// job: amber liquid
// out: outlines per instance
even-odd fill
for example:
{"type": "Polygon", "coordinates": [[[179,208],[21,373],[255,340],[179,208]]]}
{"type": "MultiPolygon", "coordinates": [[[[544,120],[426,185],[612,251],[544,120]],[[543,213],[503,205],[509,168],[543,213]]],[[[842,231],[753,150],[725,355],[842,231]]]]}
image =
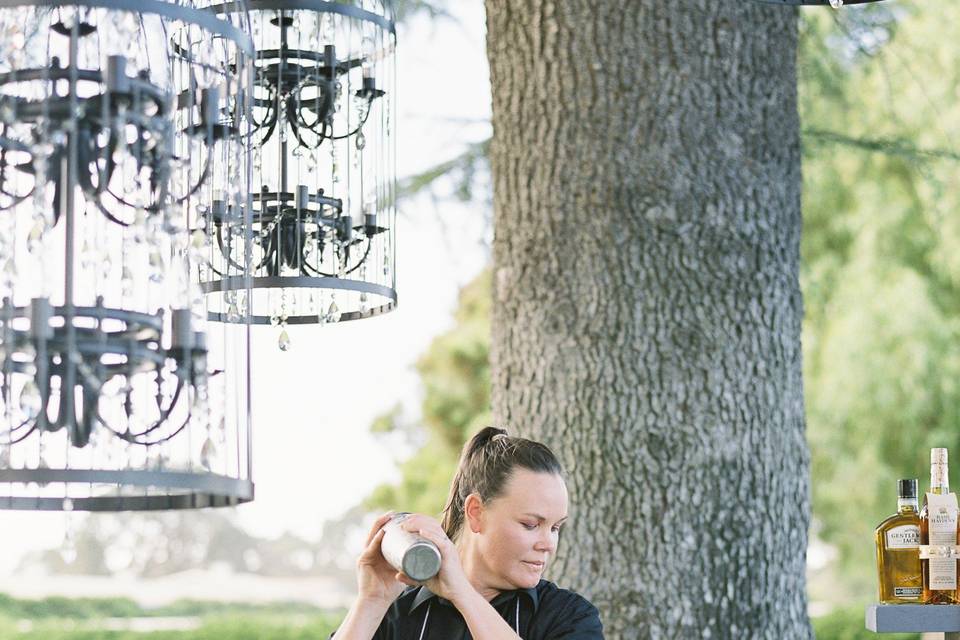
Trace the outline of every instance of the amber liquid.
{"type": "Polygon", "coordinates": [[[888,546],[887,533],[897,527],[909,526],[920,527],[921,521],[915,501],[911,504],[901,506],[897,514],[890,516],[877,527],[875,532],[877,556],[879,595],[879,602],[886,604],[911,603],[922,603],[921,589],[924,583],[918,548],[892,548],[888,546]]]}
{"type": "MultiPolygon", "coordinates": [[[[929,560],[925,559],[921,561],[923,592],[922,598],[924,604],[960,604],[960,593],[957,589],[949,590],[931,590],[928,588],[929,582],[929,560]]],[[[929,526],[926,499],[920,514],[920,532],[921,544],[925,545],[929,543],[929,526]]]]}

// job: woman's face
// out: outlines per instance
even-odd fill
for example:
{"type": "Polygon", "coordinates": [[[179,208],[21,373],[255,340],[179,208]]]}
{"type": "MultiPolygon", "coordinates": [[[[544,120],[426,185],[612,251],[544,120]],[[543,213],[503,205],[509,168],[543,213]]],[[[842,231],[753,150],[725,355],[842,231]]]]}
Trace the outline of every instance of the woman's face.
{"type": "Polygon", "coordinates": [[[490,586],[501,591],[533,587],[537,585],[547,564],[557,549],[560,529],[567,517],[568,497],[564,481],[558,475],[519,468],[512,472],[501,495],[481,506],[475,523],[479,529],[477,539],[480,563],[485,569],[490,586]]]}

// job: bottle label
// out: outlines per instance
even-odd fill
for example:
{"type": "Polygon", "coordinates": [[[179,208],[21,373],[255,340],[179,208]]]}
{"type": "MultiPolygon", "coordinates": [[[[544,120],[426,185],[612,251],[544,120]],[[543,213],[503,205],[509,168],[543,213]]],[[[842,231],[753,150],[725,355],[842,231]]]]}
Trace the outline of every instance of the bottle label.
{"type": "MultiPolygon", "coordinates": [[[[958,503],[956,494],[950,493],[943,495],[927,493],[928,531],[930,545],[944,545],[951,546],[957,544],[958,503]]],[[[929,590],[953,590],[957,588],[957,560],[953,558],[929,558],[929,590]]]]}
{"type": "Polygon", "coordinates": [[[920,598],[922,594],[922,588],[918,587],[894,587],[894,596],[898,598],[913,599],[920,598]]]}
{"type": "Polygon", "coordinates": [[[914,549],[918,547],[920,543],[920,530],[918,525],[902,525],[893,528],[886,532],[887,549],[914,549]]]}

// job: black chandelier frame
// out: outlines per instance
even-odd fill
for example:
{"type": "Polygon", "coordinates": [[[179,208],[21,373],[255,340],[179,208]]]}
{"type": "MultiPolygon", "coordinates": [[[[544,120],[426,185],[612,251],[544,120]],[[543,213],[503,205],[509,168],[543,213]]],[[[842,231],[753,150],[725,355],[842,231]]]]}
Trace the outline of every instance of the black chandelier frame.
{"type": "MultiPolygon", "coordinates": [[[[343,131],[332,130],[332,118],[342,76],[363,65],[363,55],[339,59],[334,45],[328,44],[317,51],[288,46],[288,30],[294,26],[294,11],[335,14],[371,24],[395,39],[397,26],[391,18],[356,6],[323,0],[254,0],[211,5],[210,10],[220,15],[244,10],[277,13],[269,22],[280,30],[278,46],[256,50],[252,105],[263,112],[259,120],[254,117],[250,140],[259,148],[277,135],[278,125],[288,127],[291,135],[280,140],[279,162],[280,184],[273,188],[265,186],[253,193],[250,219],[252,238],[259,255],[251,264],[251,292],[275,290],[342,291],[377,295],[381,304],[364,305],[358,310],[338,312],[335,323],[382,315],[396,308],[398,299],[395,285],[380,284],[349,276],[366,264],[376,237],[392,230],[380,223],[376,212],[365,211],[357,220],[345,210],[343,199],[329,196],[320,185],[288,184],[288,153],[291,143],[303,151],[315,151],[325,144],[361,135],[375,101],[386,94],[376,83],[376,78],[364,76],[352,97],[364,103],[359,120],[343,131]],[[339,269],[324,269],[307,259],[310,251],[322,256],[328,247],[334,252],[339,269]]],[[[212,236],[226,266],[239,267],[234,256],[237,248],[223,229],[235,214],[214,202],[205,232],[212,236]]],[[[200,280],[203,289],[207,294],[238,291],[237,281],[208,263],[212,278],[200,280]]],[[[260,325],[277,324],[277,315],[270,309],[259,309],[250,301],[250,323],[260,325]]],[[[282,324],[317,324],[318,313],[283,314],[282,324]]],[[[209,311],[208,320],[228,323],[232,313],[209,311]]]]}
{"type": "MultiPolygon", "coordinates": [[[[102,296],[92,308],[74,304],[76,185],[110,221],[124,228],[130,223],[115,216],[101,200],[106,194],[125,207],[134,206],[109,190],[114,148],[121,143],[115,130],[118,104],[139,106],[140,110],[123,108],[127,119],[120,124],[136,127],[133,154],[140,168],[149,167],[151,200],[144,210],[156,214],[170,198],[179,203],[194,195],[208,177],[209,159],[198,180],[184,195],[167,192],[169,162],[173,161],[171,112],[199,107],[200,123],[182,133],[213,141],[243,135],[235,121],[249,114],[249,105],[238,102],[233,124],[221,122],[216,89],[204,89],[198,102],[187,90],[176,97],[151,84],[146,76],[127,77],[123,56],[111,56],[106,71],[77,68],[77,39],[91,34],[94,28],[78,20],[72,27],[53,25],[52,30],[70,38],[70,60],[62,68],[55,57],[51,68],[15,70],[0,75],[0,86],[24,81],[68,82],[69,91],[41,101],[6,95],[0,102],[31,121],[43,116],[60,125],[73,119],[62,139],[48,155],[50,171],[26,193],[1,192],[12,202],[2,210],[11,209],[51,182],[54,186],[53,226],[65,226],[64,305],[53,306],[46,298],[35,298],[29,306],[16,307],[8,297],[0,307],[0,334],[6,355],[0,373],[5,394],[9,399],[8,381],[14,373],[31,375],[38,388],[40,403],[35,414],[0,435],[0,445],[11,446],[36,433],[67,429],[71,446],[85,448],[95,428],[104,428],[126,443],[148,447],[173,439],[189,424],[193,412],[188,406],[174,425],[165,424],[187,394],[186,387],[220,372],[208,373],[205,333],[193,330],[190,309],[174,309],[170,321],[170,348],[162,348],[163,311],[155,315],[104,306],[102,296]],[[98,407],[105,379],[153,372],[156,377],[156,402],[159,419],[137,431],[109,424],[98,407]],[[104,86],[103,94],[80,98],[77,89],[80,82],[104,86]],[[176,379],[173,391],[164,398],[162,375],[171,372],[176,379]],[[53,394],[51,381],[59,379],[59,393],[53,394]],[[73,390],[81,391],[79,407],[73,390]],[[56,419],[49,419],[49,409],[55,409],[56,419]]],[[[69,498],[46,496],[0,496],[0,509],[66,510],[103,511],[173,509],[234,505],[254,499],[249,426],[246,430],[246,474],[235,477],[215,473],[172,470],[18,468],[0,469],[0,483],[44,486],[50,483],[130,487],[136,493],[69,498]]],[[[164,0],[69,0],[70,7],[115,10],[154,15],[198,27],[211,35],[229,40],[248,61],[254,58],[251,36],[208,10],[176,5],[164,0]]],[[[7,153],[31,155],[28,146],[0,135],[0,188],[7,170],[31,174],[34,160],[17,164],[7,163],[7,153]]],[[[60,0],[0,0],[0,9],[65,6],[60,0]]],[[[234,278],[237,288],[249,287],[249,278],[234,278]]],[[[244,229],[249,229],[249,205],[244,208],[244,229]]],[[[252,68],[244,69],[248,86],[252,86],[252,68]]],[[[130,395],[124,401],[129,416],[130,395]]],[[[249,424],[249,400],[244,424],[249,424]]]]}

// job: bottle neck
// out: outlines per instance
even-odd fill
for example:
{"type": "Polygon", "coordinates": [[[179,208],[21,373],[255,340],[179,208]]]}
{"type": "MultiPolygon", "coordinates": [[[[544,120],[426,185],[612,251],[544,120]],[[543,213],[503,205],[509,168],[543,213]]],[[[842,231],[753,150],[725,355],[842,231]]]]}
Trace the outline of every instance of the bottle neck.
{"type": "Polygon", "coordinates": [[[946,464],[932,464],[931,467],[930,493],[945,495],[949,493],[948,468],[946,464]]]}
{"type": "Polygon", "coordinates": [[[919,511],[918,501],[916,497],[910,498],[899,497],[898,500],[898,512],[901,514],[915,513],[919,511]]]}

